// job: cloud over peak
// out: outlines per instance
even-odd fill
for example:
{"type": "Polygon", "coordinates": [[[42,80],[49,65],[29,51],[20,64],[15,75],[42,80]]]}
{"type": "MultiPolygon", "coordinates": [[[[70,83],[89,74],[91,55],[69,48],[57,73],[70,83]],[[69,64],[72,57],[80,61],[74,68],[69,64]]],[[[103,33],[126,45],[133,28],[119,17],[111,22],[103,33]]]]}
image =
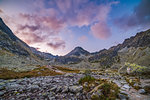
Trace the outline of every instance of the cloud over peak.
{"type": "Polygon", "coordinates": [[[47,45],[54,49],[54,50],[62,48],[63,50],[65,47],[65,41],[61,40],[63,39],[57,38],[53,38],[51,42],[47,43],[47,45]]]}

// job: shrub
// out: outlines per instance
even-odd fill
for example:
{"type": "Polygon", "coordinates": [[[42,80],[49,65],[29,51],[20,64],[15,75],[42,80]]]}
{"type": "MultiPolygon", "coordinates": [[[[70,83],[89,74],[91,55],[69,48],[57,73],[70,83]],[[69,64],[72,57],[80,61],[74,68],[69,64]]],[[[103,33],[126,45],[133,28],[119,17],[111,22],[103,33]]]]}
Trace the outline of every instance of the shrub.
{"type": "Polygon", "coordinates": [[[84,73],[85,75],[89,75],[93,72],[89,69],[87,71],[86,69],[84,73]]]}
{"type": "Polygon", "coordinates": [[[80,77],[79,84],[83,84],[84,82],[88,82],[88,83],[92,82],[96,80],[95,78],[89,75],[87,75],[85,76],[81,78],[80,77]]]}
{"type": "MultiPolygon", "coordinates": [[[[99,86],[99,90],[100,89],[102,94],[99,96],[99,99],[98,97],[97,100],[114,100],[117,98],[119,92],[119,88],[116,84],[108,82],[109,81],[105,81],[100,88],[99,86]]],[[[91,100],[96,100],[96,99],[93,99],[91,100]]]]}

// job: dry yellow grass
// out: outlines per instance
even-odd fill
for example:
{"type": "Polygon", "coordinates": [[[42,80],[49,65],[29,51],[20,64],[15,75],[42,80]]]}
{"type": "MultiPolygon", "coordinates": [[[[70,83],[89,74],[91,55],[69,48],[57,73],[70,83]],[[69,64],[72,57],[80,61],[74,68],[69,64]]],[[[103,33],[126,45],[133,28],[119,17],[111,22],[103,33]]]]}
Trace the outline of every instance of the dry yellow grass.
{"type": "Polygon", "coordinates": [[[80,71],[80,70],[68,68],[67,67],[55,66],[53,67],[58,68],[56,69],[60,70],[67,73],[79,73],[80,71]]]}
{"type": "MultiPolygon", "coordinates": [[[[16,72],[12,70],[9,70],[5,68],[1,68],[0,71],[0,79],[14,79],[27,77],[31,77],[46,76],[51,76],[58,75],[62,75],[62,73],[56,72],[55,71],[51,69],[46,67],[47,66],[41,66],[43,67],[39,66],[36,66],[39,68],[35,68],[35,69],[30,71],[16,72]]],[[[78,73],[79,71],[80,70],[76,70],[69,68],[57,66],[55,66],[56,69],[66,73],[78,73]]]]}
{"type": "Polygon", "coordinates": [[[0,78],[3,79],[14,79],[18,78],[31,77],[46,76],[63,75],[62,74],[54,71],[45,67],[41,67],[37,68],[31,71],[19,72],[17,72],[10,70],[4,68],[0,69],[0,78]]]}

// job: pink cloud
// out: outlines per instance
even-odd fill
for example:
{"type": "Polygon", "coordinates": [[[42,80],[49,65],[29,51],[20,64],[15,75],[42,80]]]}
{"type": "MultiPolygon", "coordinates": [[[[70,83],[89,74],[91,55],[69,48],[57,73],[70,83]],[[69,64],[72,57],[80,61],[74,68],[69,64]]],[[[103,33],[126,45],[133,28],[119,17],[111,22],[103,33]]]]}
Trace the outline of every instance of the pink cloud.
{"type": "Polygon", "coordinates": [[[66,25],[63,20],[56,18],[56,15],[55,17],[47,16],[40,16],[36,15],[24,14],[20,14],[20,18],[21,16],[22,18],[27,20],[29,23],[32,22],[35,24],[42,26],[40,27],[43,28],[41,27],[46,28],[54,32],[54,31],[58,32],[66,26],[66,25]]]}
{"type": "Polygon", "coordinates": [[[4,10],[0,9],[0,13],[3,13],[3,11],[4,10]]]}
{"type": "Polygon", "coordinates": [[[85,40],[86,42],[88,38],[86,36],[83,36],[79,37],[79,40],[84,42],[85,40]]]}
{"type": "Polygon", "coordinates": [[[22,40],[28,44],[31,44],[40,43],[44,42],[45,38],[45,37],[38,36],[37,34],[31,33],[33,34],[26,32],[21,32],[23,33],[19,33],[16,35],[22,39],[22,40]]]}
{"type": "MultiPolygon", "coordinates": [[[[12,21],[8,22],[17,36],[22,39],[27,43],[30,45],[31,44],[41,43],[41,45],[44,43],[50,47],[54,49],[63,48],[65,47],[65,41],[61,39],[59,35],[60,32],[68,27],[72,26],[76,26],[80,27],[85,26],[91,26],[91,31],[93,35],[94,36],[100,39],[108,38],[111,34],[110,30],[107,24],[107,18],[109,13],[111,9],[111,5],[116,3],[105,4],[101,4],[97,5],[95,0],[92,1],[88,0],[51,0],[48,2],[44,0],[29,0],[28,3],[24,3],[24,5],[29,3],[33,6],[29,6],[29,8],[26,8],[27,12],[23,12],[20,10],[21,12],[16,13],[13,17],[9,17],[12,21]],[[55,37],[59,38],[60,39],[52,39],[50,38],[55,37]],[[94,22],[99,22],[97,23],[93,25],[94,22]]],[[[79,40],[84,41],[88,40],[86,36],[83,36],[79,38],[79,40]]],[[[4,16],[6,20],[8,19],[4,16]]]]}
{"type": "Polygon", "coordinates": [[[102,39],[106,39],[110,37],[111,36],[111,32],[110,29],[105,22],[99,22],[95,24],[91,27],[91,31],[93,35],[97,38],[102,39]]]}
{"type": "Polygon", "coordinates": [[[66,13],[72,5],[70,4],[72,4],[71,0],[57,0],[57,2],[56,3],[58,7],[61,11],[61,12],[66,13]]]}
{"type": "Polygon", "coordinates": [[[33,32],[40,29],[40,25],[31,25],[25,24],[27,25],[22,25],[18,26],[19,31],[23,30],[28,29],[32,32],[33,32]]]}
{"type": "Polygon", "coordinates": [[[51,40],[55,40],[54,41],[47,43],[47,45],[54,49],[54,50],[62,48],[65,48],[65,41],[61,40],[63,39],[58,38],[54,38],[51,40]]]}
{"type": "Polygon", "coordinates": [[[99,39],[106,39],[110,37],[111,35],[111,30],[109,26],[107,25],[107,21],[108,15],[111,9],[111,5],[120,3],[118,2],[110,2],[109,4],[105,5],[103,5],[99,6],[96,18],[98,22],[91,26],[91,32],[94,36],[95,37],[99,39]]]}

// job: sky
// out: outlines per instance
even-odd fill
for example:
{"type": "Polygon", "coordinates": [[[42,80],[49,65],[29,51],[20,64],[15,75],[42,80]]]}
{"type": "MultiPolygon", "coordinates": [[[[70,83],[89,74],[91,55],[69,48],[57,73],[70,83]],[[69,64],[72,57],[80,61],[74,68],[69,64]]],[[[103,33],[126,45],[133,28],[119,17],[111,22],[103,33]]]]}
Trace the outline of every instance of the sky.
{"type": "Polygon", "coordinates": [[[138,32],[146,30],[150,28],[150,0],[0,0],[0,16],[4,21],[8,25],[15,35],[29,45],[43,52],[48,52],[54,55],[65,55],[73,49],[78,46],[82,47],[90,52],[94,52],[99,51],[102,49],[108,49],[111,47],[123,42],[125,39],[135,35],[138,32]]]}

